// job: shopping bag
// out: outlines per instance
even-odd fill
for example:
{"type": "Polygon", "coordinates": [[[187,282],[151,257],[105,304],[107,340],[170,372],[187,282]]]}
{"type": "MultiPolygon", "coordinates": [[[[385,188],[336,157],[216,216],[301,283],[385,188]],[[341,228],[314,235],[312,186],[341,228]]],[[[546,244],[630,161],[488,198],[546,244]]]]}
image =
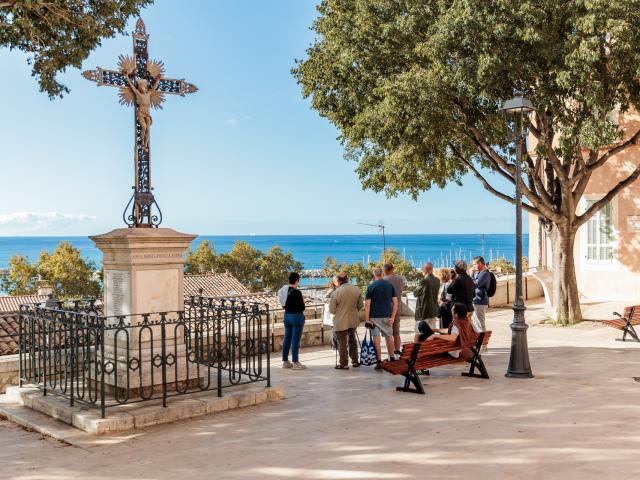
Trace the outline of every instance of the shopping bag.
{"type": "Polygon", "coordinates": [[[323,308],[323,325],[333,328],[334,324],[333,322],[334,320],[334,315],[330,313],[328,304],[325,304],[323,308]]]}
{"type": "Polygon", "coordinates": [[[366,330],[364,338],[361,343],[360,350],[360,364],[365,366],[377,364],[377,357],[374,342],[373,344],[371,333],[369,329],[366,330]]]}

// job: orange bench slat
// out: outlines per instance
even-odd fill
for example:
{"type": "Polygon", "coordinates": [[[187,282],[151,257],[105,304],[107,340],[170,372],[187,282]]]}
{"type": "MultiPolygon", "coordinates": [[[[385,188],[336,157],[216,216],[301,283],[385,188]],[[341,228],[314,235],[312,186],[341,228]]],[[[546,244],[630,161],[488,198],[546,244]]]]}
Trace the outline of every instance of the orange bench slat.
{"type": "Polygon", "coordinates": [[[635,306],[628,306],[624,308],[623,314],[623,318],[616,318],[608,320],[603,321],[602,324],[618,329],[623,330],[626,325],[627,319],[631,317],[631,325],[636,326],[640,325],[640,304],[635,306]]]}
{"type": "MultiPolygon", "coordinates": [[[[475,347],[477,342],[473,342],[463,346],[457,345],[456,343],[436,338],[436,339],[423,342],[419,346],[420,350],[414,368],[417,370],[425,370],[449,364],[464,362],[464,359],[451,356],[447,352],[468,348],[475,347]]],[[[408,364],[410,360],[414,349],[418,344],[411,342],[403,345],[401,357],[398,361],[382,363],[382,369],[395,375],[404,374],[408,371],[408,364]]],[[[487,345],[491,336],[492,331],[486,331],[483,341],[483,345],[487,345]]]]}

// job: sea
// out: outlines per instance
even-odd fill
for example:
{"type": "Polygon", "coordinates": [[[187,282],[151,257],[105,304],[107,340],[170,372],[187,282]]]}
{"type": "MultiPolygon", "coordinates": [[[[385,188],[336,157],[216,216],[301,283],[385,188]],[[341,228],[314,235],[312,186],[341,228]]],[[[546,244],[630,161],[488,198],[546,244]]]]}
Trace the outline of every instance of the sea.
{"type": "MultiPolygon", "coordinates": [[[[200,241],[207,240],[213,244],[217,253],[229,252],[236,240],[244,240],[254,247],[265,252],[276,244],[285,251],[290,250],[295,259],[303,263],[305,269],[319,269],[328,255],[340,262],[350,263],[361,262],[365,264],[380,259],[384,244],[382,235],[370,235],[295,235],[199,236],[193,243],[194,249],[200,241]]],[[[386,247],[395,249],[407,260],[416,266],[422,265],[426,261],[430,261],[436,266],[450,266],[457,259],[471,260],[474,256],[483,255],[487,261],[502,257],[511,261],[515,261],[515,235],[511,234],[397,234],[385,236],[386,247]]],[[[0,238],[0,269],[7,267],[10,257],[17,254],[25,255],[30,261],[35,262],[42,250],[52,252],[60,241],[67,241],[80,250],[82,257],[101,265],[102,255],[89,238],[77,236],[60,237],[56,236],[47,237],[7,236],[0,238]]],[[[523,235],[523,253],[528,253],[528,235],[523,235]]]]}

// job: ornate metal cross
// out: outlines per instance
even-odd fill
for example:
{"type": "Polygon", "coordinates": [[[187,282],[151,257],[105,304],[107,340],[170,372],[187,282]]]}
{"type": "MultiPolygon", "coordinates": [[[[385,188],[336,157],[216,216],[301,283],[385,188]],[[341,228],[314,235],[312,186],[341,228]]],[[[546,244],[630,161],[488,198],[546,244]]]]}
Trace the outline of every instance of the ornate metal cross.
{"type": "Polygon", "coordinates": [[[150,161],[150,127],[152,123],[150,108],[162,108],[165,94],[182,95],[197,92],[197,87],[183,80],[164,78],[164,65],[162,61],[148,60],[148,44],[149,36],[146,32],[143,20],[138,18],[133,35],[133,57],[126,55],[119,55],[118,70],[110,70],[99,67],[95,70],[88,70],[81,73],[86,79],[96,82],[98,86],[109,86],[119,88],[119,102],[123,105],[134,106],[134,132],[135,146],[134,150],[135,170],[135,179],[134,192],[123,213],[123,219],[129,227],[157,227],[162,221],[162,214],[152,192],[150,161]],[[154,205],[158,211],[158,215],[151,212],[154,205]]]}

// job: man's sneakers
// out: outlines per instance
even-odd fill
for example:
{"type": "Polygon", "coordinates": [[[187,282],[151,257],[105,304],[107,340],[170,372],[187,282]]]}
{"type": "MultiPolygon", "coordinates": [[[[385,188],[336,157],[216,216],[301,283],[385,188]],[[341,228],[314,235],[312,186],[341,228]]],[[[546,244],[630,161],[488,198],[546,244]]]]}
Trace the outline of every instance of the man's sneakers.
{"type": "Polygon", "coordinates": [[[382,362],[379,360],[378,360],[374,369],[378,371],[382,370],[382,362]]]}
{"type": "Polygon", "coordinates": [[[290,369],[294,366],[293,365],[291,362],[287,361],[283,361],[282,368],[285,369],[290,369]]]}
{"type": "Polygon", "coordinates": [[[401,356],[401,352],[400,350],[396,350],[394,353],[394,359],[396,360],[400,360],[401,356]]]}

